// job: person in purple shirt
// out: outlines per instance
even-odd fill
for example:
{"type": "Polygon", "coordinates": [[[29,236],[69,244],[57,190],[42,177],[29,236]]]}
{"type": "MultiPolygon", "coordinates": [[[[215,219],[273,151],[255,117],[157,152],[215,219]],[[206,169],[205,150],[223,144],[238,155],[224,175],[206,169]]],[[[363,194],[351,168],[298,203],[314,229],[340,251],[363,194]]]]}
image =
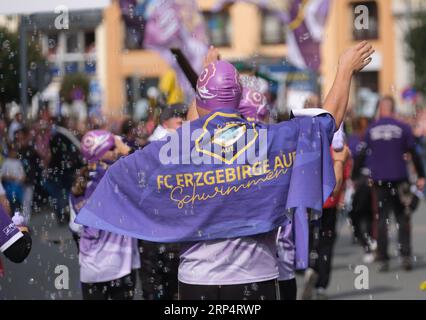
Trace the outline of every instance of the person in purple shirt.
{"type": "MultiPolygon", "coordinates": [[[[179,280],[179,300],[196,299],[277,299],[277,280],[280,275],[277,262],[276,230],[267,233],[254,236],[221,240],[203,241],[190,245],[182,250],[178,276],[179,280]]],[[[189,118],[207,115],[214,111],[223,108],[238,109],[242,95],[242,91],[235,68],[225,62],[219,62],[214,60],[208,65],[198,79],[196,104],[192,105],[189,111],[189,118]],[[215,72],[209,72],[210,68],[215,72]]],[[[341,124],[346,111],[352,75],[366,66],[371,60],[370,56],[374,51],[368,42],[363,42],[346,51],[340,58],[335,82],[323,105],[323,113],[332,114],[324,117],[334,122],[337,127],[341,124]]],[[[289,280],[293,277],[292,270],[287,270],[289,277],[281,280],[289,280]]],[[[302,118],[309,114],[300,114],[302,118]]],[[[290,252],[293,248],[284,248],[290,252]]],[[[322,117],[318,114],[312,116],[322,117]]]]}
{"type": "MultiPolygon", "coordinates": [[[[134,296],[134,291],[136,280],[136,271],[140,266],[140,259],[136,239],[129,237],[89,227],[76,228],[70,227],[75,233],[79,233],[80,238],[78,242],[79,250],[80,278],[84,300],[132,300],[134,296]]],[[[81,170],[74,184],[70,201],[73,209],[77,215],[94,191],[109,167],[120,155],[119,149],[122,142],[120,138],[105,130],[92,130],[85,134],[81,143],[81,151],[83,156],[88,162],[86,170],[81,170]]]]}
{"type": "Polygon", "coordinates": [[[367,153],[369,157],[369,167],[374,184],[374,188],[378,204],[378,248],[377,259],[380,264],[379,271],[388,271],[389,267],[388,242],[388,220],[390,212],[393,212],[397,220],[400,246],[400,253],[402,257],[402,265],[405,270],[412,270],[411,251],[411,237],[410,214],[407,214],[404,206],[400,198],[400,193],[404,185],[408,183],[408,174],[405,154],[410,152],[418,175],[417,185],[418,189],[423,190],[425,184],[424,171],[420,158],[415,149],[415,139],[410,127],[395,118],[395,103],[393,97],[385,96],[378,103],[378,119],[371,124],[367,130],[365,139],[366,147],[362,161],[367,153]]]}

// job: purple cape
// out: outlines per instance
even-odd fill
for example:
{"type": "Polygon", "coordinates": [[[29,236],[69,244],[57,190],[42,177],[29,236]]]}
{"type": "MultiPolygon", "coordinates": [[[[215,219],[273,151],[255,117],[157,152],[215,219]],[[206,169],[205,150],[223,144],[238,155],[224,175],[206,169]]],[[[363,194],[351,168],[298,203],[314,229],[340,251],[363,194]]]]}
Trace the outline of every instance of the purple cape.
{"type": "MultiPolygon", "coordinates": [[[[300,117],[275,125],[254,124],[242,119],[239,115],[228,110],[211,114],[190,123],[190,133],[199,128],[203,130],[202,136],[214,137],[188,142],[190,135],[181,127],[175,136],[169,136],[166,140],[153,142],[144,149],[119,160],[110,167],[83,209],[78,214],[76,222],[84,225],[154,242],[171,242],[198,241],[248,236],[267,232],[288,223],[288,215],[295,208],[310,208],[320,212],[325,201],[334,188],[335,182],[330,150],[330,146],[335,127],[334,120],[329,114],[312,117],[300,117]],[[172,146],[179,148],[180,153],[171,156],[173,164],[162,164],[161,155],[174,138],[177,142],[172,146]],[[231,151],[232,160],[218,164],[197,164],[197,156],[213,159],[228,158],[231,151]],[[256,166],[246,160],[252,152],[264,153],[264,158],[256,166]],[[223,143],[227,147],[217,152],[205,142],[223,143]],[[235,148],[244,138],[246,148],[237,153],[235,148]],[[267,132],[267,137],[262,136],[261,132],[267,132]],[[181,147],[186,141],[189,146],[181,147]],[[239,158],[247,156],[244,162],[239,158]],[[239,136],[239,132],[247,133],[239,136]]],[[[300,248],[306,251],[303,255],[307,257],[307,248],[301,244],[300,248]]]]}

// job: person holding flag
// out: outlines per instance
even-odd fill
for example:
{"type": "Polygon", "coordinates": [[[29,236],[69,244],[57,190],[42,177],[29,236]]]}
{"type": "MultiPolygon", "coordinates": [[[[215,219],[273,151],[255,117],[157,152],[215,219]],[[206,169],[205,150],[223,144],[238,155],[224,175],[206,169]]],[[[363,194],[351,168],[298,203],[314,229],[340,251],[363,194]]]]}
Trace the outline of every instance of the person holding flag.
{"type": "MultiPolygon", "coordinates": [[[[322,205],[334,188],[335,182],[331,157],[329,149],[334,131],[341,123],[346,110],[352,76],[371,61],[372,47],[365,41],[347,50],[341,57],[335,83],[325,101],[324,109],[296,114],[294,119],[273,126],[250,122],[240,116],[237,110],[242,92],[237,70],[226,61],[217,61],[209,64],[198,77],[196,101],[199,119],[186,123],[174,134],[170,134],[162,140],[153,142],[143,149],[119,160],[110,167],[77,217],[77,223],[150,241],[163,242],[185,242],[188,248],[182,252],[179,273],[180,286],[179,291],[180,299],[275,299],[277,273],[259,278],[255,268],[241,270],[230,262],[235,260],[233,248],[226,249],[226,241],[234,241],[241,249],[253,242],[272,242],[275,248],[274,230],[289,223],[292,209],[303,207],[321,211],[322,205]],[[205,247],[213,248],[222,253],[220,257],[208,252],[205,247]],[[245,295],[240,289],[250,288],[250,296],[245,295]],[[201,280],[197,274],[202,271],[206,272],[201,280]],[[221,272],[221,267],[226,267],[226,273],[221,272]]],[[[296,251],[305,248],[306,239],[302,233],[295,236],[296,251]]],[[[251,256],[253,252],[245,249],[244,256],[251,256]]],[[[307,250],[299,254],[307,260],[307,250]]]]}

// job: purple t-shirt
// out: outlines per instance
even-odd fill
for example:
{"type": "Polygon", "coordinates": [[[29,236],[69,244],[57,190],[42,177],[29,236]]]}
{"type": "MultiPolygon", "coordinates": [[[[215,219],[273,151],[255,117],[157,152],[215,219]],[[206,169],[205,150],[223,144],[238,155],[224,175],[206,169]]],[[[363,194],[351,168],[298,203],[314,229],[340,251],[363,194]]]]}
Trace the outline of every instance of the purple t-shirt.
{"type": "Polygon", "coordinates": [[[0,251],[3,252],[9,248],[12,245],[19,239],[23,236],[23,235],[10,218],[4,210],[0,204],[0,251]]]}
{"type": "Polygon", "coordinates": [[[414,147],[415,141],[411,128],[407,125],[395,119],[386,117],[378,120],[371,124],[367,130],[365,142],[367,143],[369,160],[368,164],[371,172],[371,176],[374,181],[398,181],[407,179],[408,177],[406,162],[404,158],[405,153],[414,147]]]}
{"type": "MultiPolygon", "coordinates": [[[[84,283],[93,283],[104,282],[118,279],[131,273],[132,270],[140,268],[140,261],[137,240],[133,238],[89,227],[84,227],[81,233],[79,258],[80,268],[80,280],[84,283]]],[[[95,170],[91,170],[89,174],[90,179],[84,196],[71,201],[75,211],[78,212],[86,201],[91,195],[108,168],[108,165],[104,163],[98,163],[95,170]]]]}

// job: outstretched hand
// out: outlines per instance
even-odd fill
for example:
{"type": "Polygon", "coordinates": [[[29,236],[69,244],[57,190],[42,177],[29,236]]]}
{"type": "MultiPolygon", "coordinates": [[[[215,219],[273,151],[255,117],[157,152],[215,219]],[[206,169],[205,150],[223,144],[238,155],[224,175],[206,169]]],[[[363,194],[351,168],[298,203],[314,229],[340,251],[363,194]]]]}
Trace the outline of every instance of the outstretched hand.
{"type": "Polygon", "coordinates": [[[339,67],[351,73],[359,72],[372,61],[371,55],[374,53],[374,49],[370,43],[366,41],[363,41],[358,44],[348,49],[340,56],[339,63],[339,67]]]}
{"type": "Polygon", "coordinates": [[[210,63],[220,60],[220,54],[218,49],[211,45],[206,56],[204,60],[203,67],[207,67],[210,63]]]}

